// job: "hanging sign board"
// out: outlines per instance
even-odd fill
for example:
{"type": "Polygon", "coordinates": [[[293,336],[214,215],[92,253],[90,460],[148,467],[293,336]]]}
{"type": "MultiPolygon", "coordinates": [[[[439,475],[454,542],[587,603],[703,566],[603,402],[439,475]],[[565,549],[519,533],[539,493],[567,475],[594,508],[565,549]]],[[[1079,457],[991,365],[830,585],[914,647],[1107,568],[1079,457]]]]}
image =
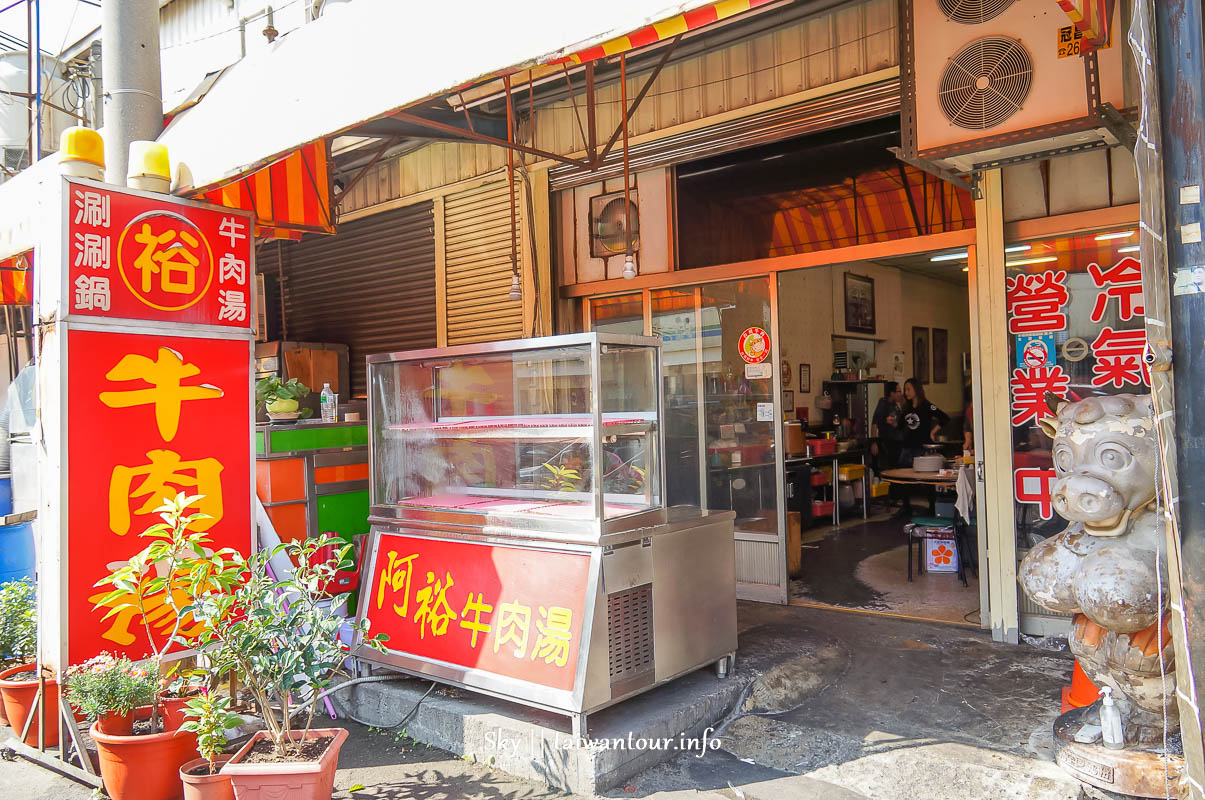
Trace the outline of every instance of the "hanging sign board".
{"type": "MultiPolygon", "coordinates": [[[[46,248],[61,266],[55,275],[40,274],[39,319],[56,318],[56,325],[44,335],[43,358],[39,364],[40,408],[48,447],[38,466],[44,499],[40,518],[39,578],[61,601],[44,613],[43,655],[46,664],[60,670],[107,650],[140,659],[150,652],[141,615],[131,611],[104,618],[106,610],[93,607],[110,589],[95,583],[148,544],[139,534],[160,520],[154,509],[179,493],[204,496],[191,507],[212,517],[195,525],[211,538],[210,548],[232,547],[249,553],[253,532],[253,447],[251,373],[253,313],[249,279],[253,276],[251,218],[243,212],[85,180],[63,179],[58,185],[62,215],[46,248]]],[[[145,612],[158,643],[165,642],[176,621],[166,603],[145,612]]]]}

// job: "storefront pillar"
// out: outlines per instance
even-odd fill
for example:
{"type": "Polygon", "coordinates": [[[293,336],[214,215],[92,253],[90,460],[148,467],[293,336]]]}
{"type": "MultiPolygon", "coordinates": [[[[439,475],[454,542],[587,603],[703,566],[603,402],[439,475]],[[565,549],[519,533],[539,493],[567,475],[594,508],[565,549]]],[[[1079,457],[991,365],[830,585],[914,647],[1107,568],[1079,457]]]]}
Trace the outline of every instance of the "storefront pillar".
{"type": "Polygon", "coordinates": [[[975,202],[976,242],[969,260],[979,323],[972,328],[979,354],[975,386],[987,386],[989,391],[980,391],[977,439],[977,475],[980,492],[977,514],[986,542],[988,597],[987,615],[990,620],[993,640],[1017,644],[1019,632],[1018,586],[1016,581],[1017,555],[1012,479],[1012,432],[1008,391],[993,390],[1007,374],[1009,353],[1004,289],[1005,281],[1004,221],[1001,170],[994,169],[983,172],[978,181],[979,192],[975,202]]]}

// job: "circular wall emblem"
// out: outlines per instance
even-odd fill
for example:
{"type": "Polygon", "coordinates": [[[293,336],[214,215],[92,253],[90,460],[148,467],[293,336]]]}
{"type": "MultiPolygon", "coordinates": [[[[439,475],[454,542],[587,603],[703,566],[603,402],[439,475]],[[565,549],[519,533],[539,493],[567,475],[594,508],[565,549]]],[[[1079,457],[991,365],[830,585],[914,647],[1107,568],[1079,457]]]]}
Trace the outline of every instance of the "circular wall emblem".
{"type": "Polygon", "coordinates": [[[211,249],[200,229],[186,218],[170,211],[156,210],[135,217],[121,233],[117,247],[117,264],[121,279],[136,298],[148,306],[163,311],[180,311],[197,303],[206,293],[213,279],[214,263],[211,249]]]}
{"type": "Polygon", "coordinates": [[[1087,357],[1090,350],[1088,343],[1082,338],[1078,337],[1069,338],[1063,345],[1062,350],[1063,357],[1066,361],[1074,363],[1082,360],[1087,357]]]}
{"type": "Polygon", "coordinates": [[[741,358],[748,363],[761,363],[770,355],[770,342],[768,333],[764,329],[757,327],[749,327],[741,335],[737,344],[741,358]]]}

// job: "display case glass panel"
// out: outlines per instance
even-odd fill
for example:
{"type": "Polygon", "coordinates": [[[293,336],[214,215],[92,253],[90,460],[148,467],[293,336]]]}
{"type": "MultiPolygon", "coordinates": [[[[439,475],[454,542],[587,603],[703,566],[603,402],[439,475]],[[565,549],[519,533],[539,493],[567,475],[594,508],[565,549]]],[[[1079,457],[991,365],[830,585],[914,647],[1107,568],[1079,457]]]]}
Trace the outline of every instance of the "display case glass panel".
{"type": "Polygon", "coordinates": [[[539,518],[610,519],[661,507],[656,346],[613,343],[607,337],[591,334],[543,341],[574,341],[569,345],[503,350],[503,343],[370,359],[374,505],[539,518]]]}

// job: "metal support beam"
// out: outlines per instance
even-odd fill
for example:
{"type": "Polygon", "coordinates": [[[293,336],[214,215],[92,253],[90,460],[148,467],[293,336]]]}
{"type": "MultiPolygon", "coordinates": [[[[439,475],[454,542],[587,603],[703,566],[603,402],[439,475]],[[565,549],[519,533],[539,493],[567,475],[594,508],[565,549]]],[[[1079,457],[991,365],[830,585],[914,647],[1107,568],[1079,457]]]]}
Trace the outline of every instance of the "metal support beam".
{"type": "Polygon", "coordinates": [[[980,198],[976,180],[943,168],[927,160],[916,158],[906,155],[902,149],[897,147],[891,147],[887,149],[894,154],[898,160],[936,177],[971,193],[973,198],[977,200],[980,198]]]}
{"type": "Polygon", "coordinates": [[[417,126],[453,135],[455,138],[503,147],[534,155],[538,157],[554,160],[584,169],[590,169],[591,165],[584,161],[552,153],[535,148],[477,133],[470,132],[458,127],[430,120],[401,110],[391,115],[395,119],[417,126]]]}
{"type": "Polygon", "coordinates": [[[671,40],[665,48],[660,58],[649,75],[643,87],[631,104],[627,107],[623,117],[596,160],[594,169],[601,164],[626,129],[631,118],[641,103],[669,59],[681,37],[680,35],[671,40]]]}
{"type": "Polygon", "coordinates": [[[344,198],[348,196],[353,188],[366,176],[368,172],[383,156],[387,150],[398,142],[398,138],[394,137],[386,140],[374,153],[369,161],[352,179],[344,188],[340,195],[332,201],[333,209],[337,210],[340,206],[344,198]]]}
{"type": "Polygon", "coordinates": [[[1123,147],[1132,152],[1135,148],[1137,143],[1137,133],[1133,125],[1121,115],[1117,108],[1110,103],[1103,103],[1096,112],[1105,126],[1118,140],[1123,147]]]}
{"type": "Polygon", "coordinates": [[[597,151],[595,76],[595,62],[591,61],[585,65],[587,119],[587,150],[588,158],[593,165],[599,162],[597,151]]]}

